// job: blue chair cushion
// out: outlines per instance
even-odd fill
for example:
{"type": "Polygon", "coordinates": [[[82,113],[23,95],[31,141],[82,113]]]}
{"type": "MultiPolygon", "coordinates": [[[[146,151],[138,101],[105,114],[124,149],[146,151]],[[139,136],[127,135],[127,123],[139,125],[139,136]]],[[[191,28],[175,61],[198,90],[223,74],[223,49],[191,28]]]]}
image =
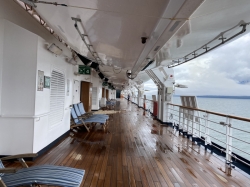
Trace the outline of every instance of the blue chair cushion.
{"type": "MultiPolygon", "coordinates": [[[[96,123],[106,123],[106,120],[107,118],[95,116],[91,116],[91,117],[84,120],[83,121],[87,123],[93,123],[91,122],[96,123]]],[[[75,108],[71,108],[71,112],[72,118],[73,118],[75,123],[78,124],[82,124],[82,121],[78,119],[78,117],[74,109],[75,108]]]]}
{"type": "Polygon", "coordinates": [[[8,187],[12,187],[24,185],[39,184],[58,186],[71,187],[77,187],[81,184],[85,171],[80,169],[73,168],[61,166],[47,165],[43,165],[39,166],[35,166],[28,168],[24,168],[17,171],[16,173],[12,174],[6,174],[1,178],[8,187]]]}
{"type": "MultiPolygon", "coordinates": [[[[0,161],[0,168],[5,168],[1,160],[0,161]]],[[[0,173],[0,177],[4,175],[4,173],[0,173]]]]}

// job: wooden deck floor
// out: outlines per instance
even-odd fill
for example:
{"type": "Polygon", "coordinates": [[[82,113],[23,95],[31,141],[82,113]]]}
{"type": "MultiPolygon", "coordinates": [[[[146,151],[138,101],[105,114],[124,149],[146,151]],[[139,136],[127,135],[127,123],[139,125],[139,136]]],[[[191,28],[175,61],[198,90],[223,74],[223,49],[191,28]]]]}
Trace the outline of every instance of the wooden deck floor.
{"type": "MultiPolygon", "coordinates": [[[[224,172],[224,162],[213,155],[208,151],[206,152],[202,146],[195,145],[189,140],[175,133],[171,127],[163,127],[149,116],[143,116],[143,111],[133,104],[121,99],[121,112],[113,115],[109,124],[109,133],[105,134],[102,130],[97,129],[86,139],[90,142],[84,142],[76,141],[70,145],[71,137],[67,138],[43,156],[38,158],[33,165],[48,164],[61,165],[85,169],[86,172],[82,184],[85,187],[107,187],[111,186],[115,187],[122,186],[127,187],[132,186],[156,187],[161,186],[182,187],[211,186],[215,187],[224,186],[250,186],[250,181],[247,176],[240,173],[238,169],[232,171],[232,176],[227,176],[224,172]]],[[[80,132],[77,137],[84,137],[87,132],[80,132]]]]}

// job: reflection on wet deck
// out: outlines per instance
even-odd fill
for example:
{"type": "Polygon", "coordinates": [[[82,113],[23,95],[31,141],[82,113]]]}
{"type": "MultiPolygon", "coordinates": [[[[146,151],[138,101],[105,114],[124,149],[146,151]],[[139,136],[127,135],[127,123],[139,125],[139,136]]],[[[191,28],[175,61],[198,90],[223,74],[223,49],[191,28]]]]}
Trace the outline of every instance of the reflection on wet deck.
{"type": "Polygon", "coordinates": [[[75,143],[69,144],[72,140],[70,136],[64,140],[45,155],[38,158],[33,164],[49,164],[62,165],[85,169],[86,172],[81,186],[122,186],[126,187],[131,186],[150,186],[155,187],[162,186],[183,187],[187,186],[191,187],[202,186],[250,186],[250,180],[237,169],[232,171],[232,176],[227,176],[224,172],[224,161],[212,155],[209,151],[205,151],[203,147],[196,144],[181,135],[171,127],[162,126],[147,113],[133,104],[129,103],[125,100],[121,100],[120,113],[112,114],[108,129],[109,133],[105,132],[97,125],[95,130],[88,134],[82,130],[75,134],[76,138],[75,143]]]}

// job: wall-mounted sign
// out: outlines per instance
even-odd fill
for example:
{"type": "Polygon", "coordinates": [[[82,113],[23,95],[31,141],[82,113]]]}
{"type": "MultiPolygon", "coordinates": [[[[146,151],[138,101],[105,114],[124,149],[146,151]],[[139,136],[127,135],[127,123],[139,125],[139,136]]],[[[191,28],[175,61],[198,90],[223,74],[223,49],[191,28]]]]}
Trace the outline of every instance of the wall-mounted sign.
{"type": "Polygon", "coordinates": [[[78,72],[80,74],[86,75],[90,75],[91,73],[91,68],[88,66],[83,65],[79,65],[78,72]]]}
{"type": "Polygon", "coordinates": [[[43,91],[44,83],[44,72],[39,70],[38,71],[37,86],[37,91],[43,91]]]}
{"type": "Polygon", "coordinates": [[[46,76],[44,76],[44,88],[50,88],[50,77],[46,76]]]}

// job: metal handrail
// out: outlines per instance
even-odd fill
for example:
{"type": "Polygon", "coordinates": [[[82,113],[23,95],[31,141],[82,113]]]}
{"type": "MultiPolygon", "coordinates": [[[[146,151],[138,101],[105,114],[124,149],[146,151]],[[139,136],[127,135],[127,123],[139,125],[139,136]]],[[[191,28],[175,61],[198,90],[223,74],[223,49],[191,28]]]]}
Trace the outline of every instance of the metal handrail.
{"type": "Polygon", "coordinates": [[[188,107],[185,107],[181,105],[173,104],[169,103],[169,105],[176,106],[187,109],[192,110],[203,112],[206,112],[207,113],[216,115],[224,117],[228,117],[232,119],[235,119],[243,121],[250,122],[250,119],[248,118],[246,118],[238,116],[229,115],[221,113],[209,111],[207,110],[200,109],[188,107]]]}

